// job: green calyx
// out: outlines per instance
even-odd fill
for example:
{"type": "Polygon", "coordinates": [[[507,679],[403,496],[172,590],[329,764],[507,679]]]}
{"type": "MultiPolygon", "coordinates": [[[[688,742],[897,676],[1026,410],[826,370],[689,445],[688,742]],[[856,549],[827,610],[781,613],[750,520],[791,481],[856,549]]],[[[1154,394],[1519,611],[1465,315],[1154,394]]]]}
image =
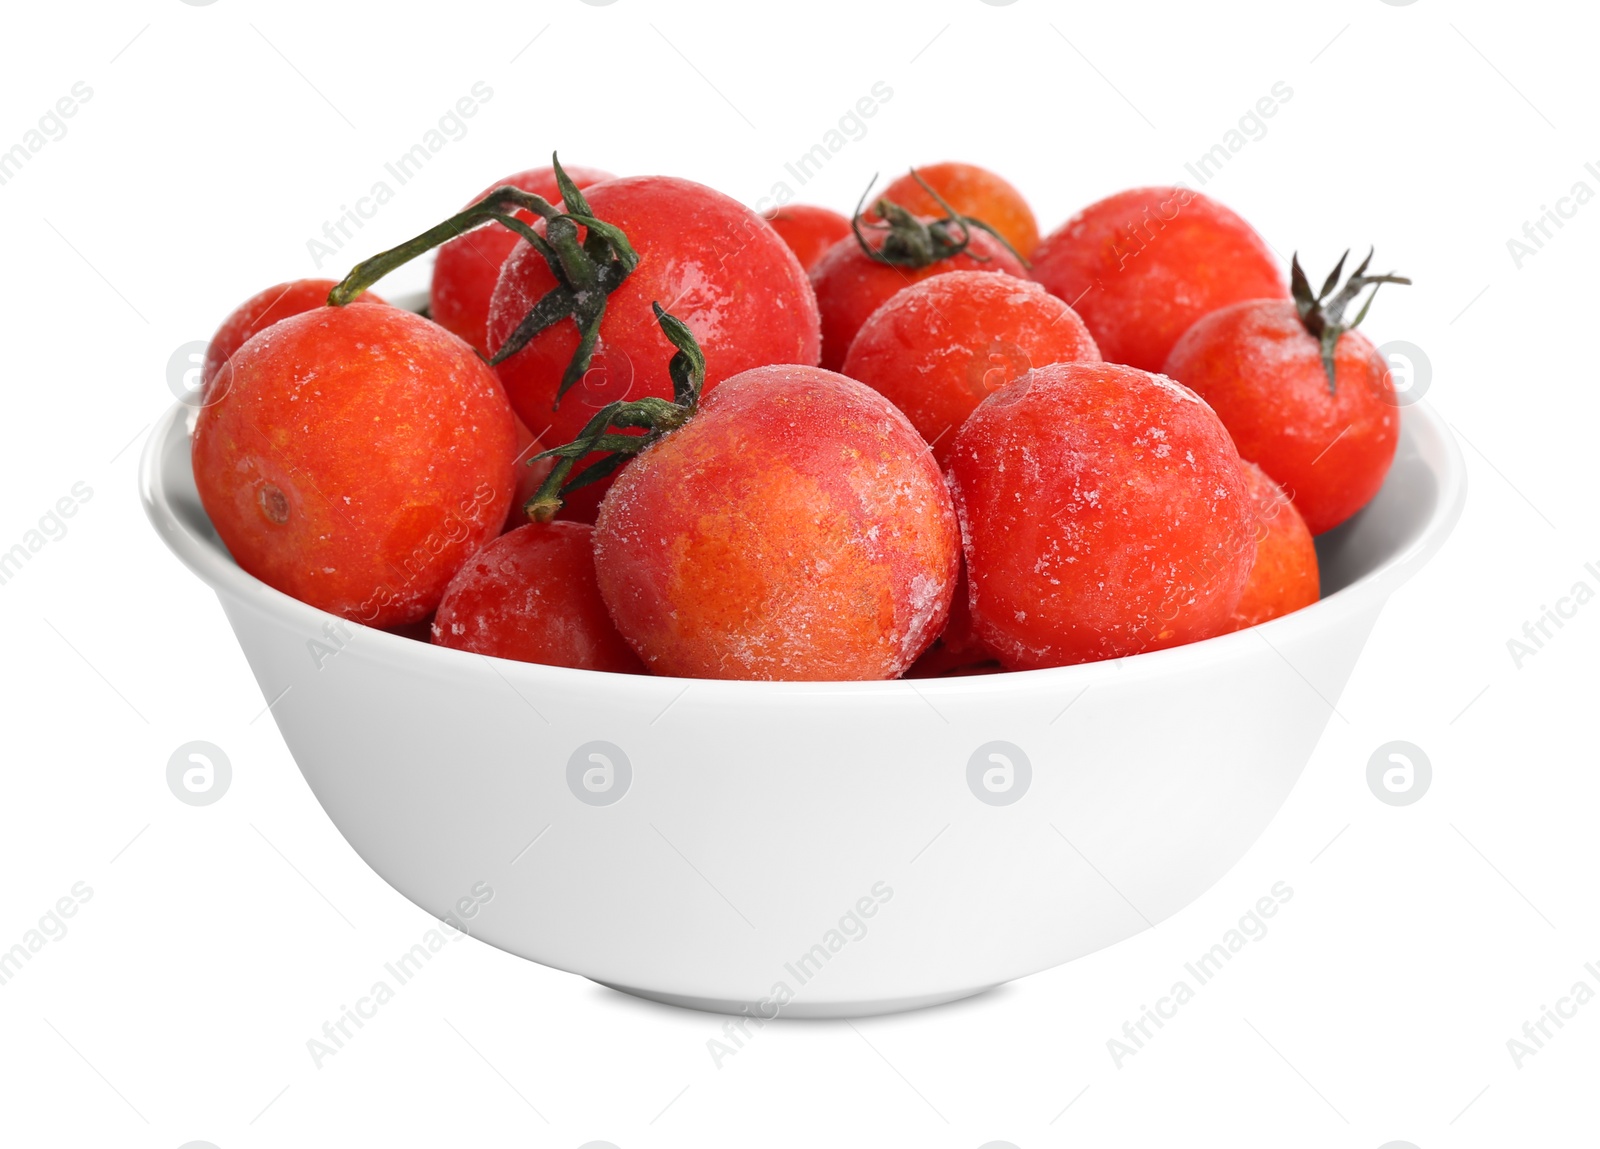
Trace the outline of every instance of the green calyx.
{"type": "Polygon", "coordinates": [[[1319,342],[1321,359],[1328,381],[1330,393],[1336,393],[1335,355],[1340,336],[1360,326],[1369,311],[1379,285],[1386,283],[1410,285],[1411,279],[1393,274],[1366,275],[1375,250],[1369,247],[1369,253],[1342,287],[1338,286],[1349,251],[1344,253],[1315,296],[1294,252],[1291,262],[1291,291],[1302,326],[1319,342]],[[1370,285],[1373,289],[1353,320],[1345,324],[1344,313],[1359,294],[1370,285]]]}
{"type": "Polygon", "coordinates": [[[925,224],[904,207],[885,198],[878,199],[872,207],[880,221],[863,223],[863,209],[872,190],[872,183],[863,195],[851,220],[852,230],[863,252],[874,261],[895,267],[920,269],[965,252],[977,261],[986,261],[989,257],[969,252],[973,230],[983,231],[998,241],[1025,266],[1031,266],[993,227],[979,219],[958,213],[912,168],[911,175],[946,213],[943,218],[925,224]],[[881,244],[874,248],[864,231],[880,232],[883,236],[881,244]]]}
{"type": "Polygon", "coordinates": [[[550,458],[558,461],[524,509],[532,521],[549,522],[559,510],[566,495],[611,475],[637,454],[669,432],[682,426],[697,412],[705,378],[705,359],[693,334],[682,321],[667,313],[658,302],[652,308],[666,338],[676,348],[668,367],[674,390],[672,401],[654,397],[612,403],[597,411],[571,443],[542,452],[529,462],[550,458]],[[578,463],[594,452],[607,452],[606,456],[572,476],[578,463]],[[636,429],[643,434],[616,433],[636,429]]]}
{"type": "Polygon", "coordinates": [[[345,306],[387,274],[428,251],[484,223],[497,222],[521,236],[544,258],[558,284],[535,304],[489,361],[492,367],[513,356],[542,331],[566,319],[573,319],[581,336],[578,348],[563,374],[555,403],[588,372],[599,337],[599,330],[609,297],[638,265],[639,258],[622,230],[593,216],[589,204],[553,155],[552,164],[563,201],[560,210],[541,197],[511,186],[497,188],[466,209],[408,241],[360,263],[328,294],[330,306],[345,306]],[[530,211],[545,221],[544,235],[510,213],[519,209],[530,211]]]}

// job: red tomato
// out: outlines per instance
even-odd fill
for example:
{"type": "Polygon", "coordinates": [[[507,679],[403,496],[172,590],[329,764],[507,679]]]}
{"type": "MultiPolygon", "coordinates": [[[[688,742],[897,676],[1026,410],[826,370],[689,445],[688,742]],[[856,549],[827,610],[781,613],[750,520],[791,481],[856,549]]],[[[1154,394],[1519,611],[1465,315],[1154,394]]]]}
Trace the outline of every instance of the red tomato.
{"type": "Polygon", "coordinates": [[[725,380],[686,423],[654,442],[620,473],[601,507],[594,543],[600,590],[618,627],[653,673],[693,677],[780,680],[892,679],[904,672],[943,628],[958,567],[959,543],[948,491],[920,436],[890,402],[858,382],[812,367],[770,365],[725,380]]]}
{"type": "MultiPolygon", "coordinates": [[[[515,409],[531,429],[552,428],[539,436],[549,442],[570,442],[595,411],[613,401],[674,394],[666,366],[673,349],[658,329],[651,304],[658,300],[688,324],[706,357],[708,391],[730,376],[755,366],[777,363],[816,364],[819,340],[816,302],[802,268],[789,248],[755,213],[711,188],[673,177],[628,177],[597,185],[585,193],[593,215],[623,230],[639,256],[638,266],[608,299],[593,367],[556,407],[559,384],[579,345],[576,324],[566,320],[549,327],[496,368],[515,409]]],[[[504,265],[490,306],[489,347],[498,349],[540,299],[559,284],[544,259],[523,240],[504,265]]]]}
{"type": "MultiPolygon", "coordinates": [[[[520,240],[516,233],[494,221],[447,242],[438,249],[430,290],[430,317],[480,351],[487,351],[487,319],[492,293],[502,264],[520,240]]],[[[509,185],[537,194],[554,204],[562,197],[551,166],[514,173],[496,182],[471,201],[475,203],[497,187],[509,185]]],[[[575,185],[581,189],[616,177],[597,169],[563,165],[575,185]]],[[[524,209],[509,213],[529,223],[535,217],[524,209]]]]}
{"type": "Polygon", "coordinates": [[[973,164],[954,162],[944,162],[920,167],[892,182],[881,196],[919,215],[942,215],[944,209],[923,184],[931,188],[958,214],[980,220],[994,229],[1021,257],[1028,258],[1038,245],[1039,233],[1036,217],[1025,198],[1012,184],[993,172],[973,164]]]}
{"type": "Polygon", "coordinates": [[[225,363],[214,384],[219,398],[199,411],[192,447],[193,470],[201,501],[220,537],[241,568],[280,591],[331,613],[379,627],[415,622],[433,612],[452,574],[504,524],[511,495],[516,436],[512,412],[493,374],[466,344],[426,319],[397,307],[355,306],[318,308],[283,320],[249,340],[225,363]]]}
{"type": "MultiPolygon", "coordinates": [[[[210,341],[202,370],[202,389],[207,388],[229,358],[251,337],[265,328],[289,316],[325,306],[329,293],[336,281],[324,279],[301,279],[276,285],[257,294],[237,307],[224,321],[210,341]]],[[[352,302],[385,304],[380,297],[368,291],[352,302]]]]}
{"type": "Polygon", "coordinates": [[[1232,616],[1233,630],[1250,627],[1310,605],[1320,598],[1319,566],[1312,536],[1285,492],[1252,462],[1242,463],[1258,522],[1256,556],[1246,585],[1232,616]]]}
{"type": "Polygon", "coordinates": [[[1321,534],[1349,518],[1376,495],[1393,459],[1400,434],[1397,401],[1387,361],[1364,336],[1343,322],[1343,310],[1366,285],[1396,281],[1396,276],[1368,277],[1364,263],[1337,297],[1328,298],[1340,269],[1315,299],[1299,275],[1302,303],[1272,300],[1239,303],[1205,316],[1182,337],[1167,360],[1165,372],[1196,390],[1221,416],[1243,457],[1254,462],[1287,491],[1312,534],[1321,534]],[[1325,342],[1311,331],[1327,332],[1325,342]]]}
{"type": "Polygon", "coordinates": [[[823,207],[797,204],[778,208],[764,218],[792,250],[803,267],[808,271],[828,248],[851,233],[849,219],[842,214],[823,207]]]}
{"type": "Polygon", "coordinates": [[[923,653],[906,673],[909,678],[939,677],[983,673],[999,666],[993,655],[975,634],[969,604],[969,589],[963,560],[952,596],[948,620],[938,640],[923,653]]]}
{"type": "Polygon", "coordinates": [[[432,625],[432,640],[436,644],[493,656],[548,665],[623,673],[644,673],[644,667],[613,625],[596,586],[591,526],[577,522],[527,523],[490,543],[471,557],[450,582],[432,625]]]}
{"type": "Polygon", "coordinates": [[[1236,451],[1219,418],[1188,389],[1160,376],[1113,364],[1057,364],[1041,367],[986,399],[958,431],[949,476],[963,537],[975,632],[1009,669],[1028,669],[1125,656],[1209,637],[1226,631],[1255,557],[1255,513],[1236,451]]]}
{"type": "Polygon", "coordinates": [[[535,460],[536,456],[544,451],[544,446],[519,418],[515,418],[517,452],[513,462],[513,493],[504,530],[509,531],[530,522],[524,510],[525,504],[536,492],[555,464],[553,459],[535,460]]]}
{"type": "Polygon", "coordinates": [[[1214,200],[1189,189],[1157,187],[1128,190],[1090,205],[1047,237],[1033,255],[1033,277],[1080,312],[1107,360],[1159,372],[1174,343],[1197,319],[1221,307],[1246,299],[1286,298],[1288,293],[1271,250],[1243,219],[1214,200]]]}
{"type": "Polygon", "coordinates": [[[931,445],[941,466],[946,465],[953,447],[955,431],[984,397],[1037,366],[1066,361],[1100,362],[1099,352],[1085,325],[1068,305],[1031,281],[970,271],[941,273],[898,292],[874,312],[855,337],[843,366],[843,373],[873,387],[896,404],[931,445]]]}
{"type": "MultiPolygon", "coordinates": [[[[999,273],[1026,279],[1024,266],[998,241],[980,230],[970,229],[970,245],[963,251],[916,267],[883,263],[866,254],[854,234],[836,243],[814,265],[810,274],[821,316],[822,348],[821,366],[830,370],[840,370],[857,332],[877,308],[906,286],[942,273],[961,270],[999,273]]],[[[883,250],[886,232],[865,231],[868,241],[875,251],[883,250]]]]}

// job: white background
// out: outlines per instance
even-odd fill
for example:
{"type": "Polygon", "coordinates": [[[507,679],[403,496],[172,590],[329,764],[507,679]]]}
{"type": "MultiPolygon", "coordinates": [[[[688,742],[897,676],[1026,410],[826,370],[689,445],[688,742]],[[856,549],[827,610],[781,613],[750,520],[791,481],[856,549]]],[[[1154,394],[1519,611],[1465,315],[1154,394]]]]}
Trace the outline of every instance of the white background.
{"type": "Polygon", "coordinates": [[[1594,1144],[1600,1003],[1591,1003],[1518,1069],[1505,1044],[1600,959],[1593,698],[1600,606],[1588,606],[1519,670],[1506,643],[1600,559],[1593,517],[1596,399],[1594,284],[1600,205],[1586,205],[1518,268],[1506,243],[1600,162],[1592,54],[1597,28],[1573,5],[1409,3],[1085,5],[934,0],[894,6],[826,1],[778,6],[555,0],[498,6],[137,0],[6,9],[0,150],[16,142],[78,80],[93,90],[67,129],[2,187],[5,418],[0,420],[0,550],[19,540],[77,482],[93,490],[68,527],[5,586],[5,798],[0,810],[0,948],[8,948],[80,880],[94,896],[0,993],[0,1142],[22,1145],[222,1146],[468,1143],[551,1146],[1019,1145],[1481,1146],[1594,1144]],[[1473,484],[1464,520],[1440,557],[1391,601],[1314,757],[1276,822],[1224,881],[1167,923],[1109,950],[958,1005],[888,1019],[774,1025],[717,1069],[706,1050],[722,1019],[638,1002],[466,939],[454,944],[332,1060],[315,1069],[305,1044],[432,923],[364,866],[324,816],[289,758],[214,599],[161,546],[138,509],[134,472],[147,428],[168,404],[167,359],[260,287],[317,271],[306,244],[481,79],[494,97],[323,274],[431,225],[502,174],[562,156],[617,171],[686,174],[753,203],[878,80],[894,97],[797,197],[847,209],[873,173],[951,157],[992,165],[1028,192],[1046,230],[1092,199],[1132,184],[1174,181],[1280,79],[1293,98],[1205,189],[1248,216],[1282,255],[1299,249],[1316,278],[1349,245],[1417,280],[1381,294],[1368,329],[1426,349],[1433,402],[1462,440],[1473,484]],[[1105,1045],[1277,881],[1295,891],[1270,928],[1120,1069],[1105,1045]],[[195,738],[221,745],[234,765],[232,790],[205,809],[179,804],[163,779],[171,751],[195,738]],[[1425,748],[1435,782],[1415,806],[1383,806],[1363,781],[1368,755],[1393,738],[1425,748]]]}

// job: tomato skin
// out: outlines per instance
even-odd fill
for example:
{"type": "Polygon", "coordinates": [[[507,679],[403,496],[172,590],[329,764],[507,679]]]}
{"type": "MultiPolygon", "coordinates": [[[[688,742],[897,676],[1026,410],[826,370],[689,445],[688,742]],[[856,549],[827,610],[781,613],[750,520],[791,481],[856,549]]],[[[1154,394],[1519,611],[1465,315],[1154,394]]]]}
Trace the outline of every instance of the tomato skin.
{"type": "MultiPolygon", "coordinates": [[[[981,220],[996,230],[1019,255],[1028,258],[1038,245],[1040,237],[1036,218],[1027,201],[1016,187],[994,172],[973,164],[958,162],[942,162],[917,168],[916,172],[959,214],[981,220]]],[[[945,208],[909,173],[892,182],[881,196],[918,215],[942,216],[945,208]]]]}
{"type": "MultiPolygon", "coordinates": [[[[650,305],[657,300],[690,327],[706,359],[705,391],[711,392],[725,379],[749,368],[774,363],[816,364],[820,337],[815,297],[794,254],[758,215],[723,194],[685,179],[653,176],[618,179],[593,186],[584,193],[595,216],[623,229],[640,258],[637,268],[609,298],[593,368],[555,407],[558,387],[580,340],[574,323],[565,320],[548,329],[496,368],[516,411],[542,440],[569,443],[597,409],[615,400],[673,396],[667,366],[675,350],[662,334],[650,305]]],[[[497,281],[489,316],[489,344],[497,350],[538,300],[558,284],[539,252],[520,239],[497,281]]]]}
{"type": "Polygon", "coordinates": [[[1242,462],[1258,522],[1256,556],[1246,585],[1232,616],[1233,629],[1243,629],[1292,612],[1316,602],[1320,596],[1319,566],[1312,536],[1285,492],[1254,463],[1242,462]]]}
{"type": "Polygon", "coordinates": [[[490,370],[466,344],[426,319],[397,307],[322,307],[281,321],[250,339],[226,362],[214,385],[219,398],[199,411],[192,446],[194,474],[202,503],[220,537],[242,569],[282,592],[331,613],[381,628],[415,622],[433,611],[455,570],[504,524],[511,496],[516,436],[511,409],[490,370]]]}
{"type": "Polygon", "coordinates": [[[555,465],[555,459],[534,460],[543,451],[545,446],[527,428],[520,418],[515,418],[516,454],[512,464],[513,492],[504,529],[506,533],[530,522],[524,510],[526,503],[532,498],[555,465]]]}
{"type": "Polygon", "coordinates": [[[1106,359],[1158,373],[1174,343],[1193,323],[1211,311],[1242,300],[1287,298],[1289,293],[1273,253],[1243,219],[1219,203],[1190,189],[1158,187],[1127,190],[1085,208],[1044,240],[1033,256],[1033,277],[1080,312],[1106,359]]]}
{"type": "Polygon", "coordinates": [[[813,205],[795,204],[775,209],[771,214],[763,217],[793,251],[803,268],[809,271],[825,251],[839,240],[851,234],[850,220],[845,216],[828,208],[813,205]]]}
{"type": "Polygon", "coordinates": [[[953,450],[955,432],[985,396],[1037,366],[1066,361],[1100,362],[1099,350],[1083,322],[1069,306],[1031,281],[968,271],[955,271],[933,276],[896,293],[873,313],[853,340],[842,373],[870,385],[895,403],[930,444],[940,465],[945,467],[953,450]]]}
{"type": "Polygon", "coordinates": [[[599,594],[595,578],[591,525],[567,522],[529,523],[492,541],[471,557],[449,583],[431,627],[433,643],[486,655],[548,665],[623,673],[644,673],[643,665],[615,628],[599,594]]]}
{"type": "Polygon", "coordinates": [[[1168,379],[1118,365],[1069,363],[1044,366],[987,398],[959,430],[948,475],[963,535],[974,629],[1009,669],[1030,669],[1125,656],[1193,641],[1225,632],[1254,560],[1256,518],[1236,452],[1219,418],[1191,392],[1168,379]]]}
{"type": "MultiPolygon", "coordinates": [[[[430,317],[480,351],[487,351],[487,316],[499,269],[521,239],[512,230],[498,223],[491,223],[443,244],[437,252],[430,288],[430,317]]],[[[497,188],[510,185],[541,196],[554,205],[562,198],[552,167],[542,167],[511,174],[484,189],[470,203],[475,203],[497,188]]],[[[599,169],[563,165],[568,176],[579,189],[616,177],[599,169]]],[[[510,214],[529,223],[535,216],[524,209],[510,214]]]]}
{"type": "Polygon", "coordinates": [[[1330,391],[1317,340],[1302,327],[1293,302],[1265,300],[1237,304],[1202,318],[1175,346],[1166,364],[1167,373],[1194,389],[1219,413],[1243,457],[1254,462],[1287,491],[1313,536],[1340,524],[1369,502],[1381,486],[1397,449],[1399,431],[1398,406],[1387,361],[1359,331],[1344,332],[1335,350],[1336,390],[1330,391]]]}
{"type": "MultiPolygon", "coordinates": [[[[875,310],[903,288],[936,275],[957,270],[994,272],[1027,279],[1023,265],[989,234],[974,230],[968,250],[918,269],[881,263],[863,252],[854,234],[835,243],[809,272],[821,317],[821,366],[832,371],[841,370],[852,340],[875,310]]],[[[883,233],[866,231],[869,242],[876,249],[882,246],[883,233]]]]}
{"type": "MultiPolygon", "coordinates": [[[[209,343],[202,370],[202,387],[207,389],[226,361],[253,335],[281,320],[326,305],[329,292],[336,286],[336,280],[309,278],[282,283],[261,291],[237,307],[223,322],[209,343]]],[[[352,302],[367,304],[386,304],[385,300],[370,292],[365,292],[352,302]]]]}
{"type": "Polygon", "coordinates": [[[860,383],[811,366],[770,366],[741,373],[711,394],[691,421],[654,443],[620,473],[601,507],[594,540],[599,588],[620,630],[653,673],[708,678],[838,681],[897,678],[937,636],[945,622],[958,569],[959,543],[948,491],[920,437],[893,404],[860,383]]]}

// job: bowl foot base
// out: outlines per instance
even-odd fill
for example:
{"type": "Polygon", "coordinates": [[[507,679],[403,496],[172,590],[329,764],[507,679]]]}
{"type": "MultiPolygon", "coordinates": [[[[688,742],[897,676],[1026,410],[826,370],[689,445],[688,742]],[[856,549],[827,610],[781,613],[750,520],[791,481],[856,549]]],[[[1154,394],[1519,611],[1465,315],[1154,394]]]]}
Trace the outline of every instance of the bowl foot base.
{"type": "MultiPolygon", "coordinates": [[[[792,1001],[783,1007],[778,1017],[786,1019],[838,1019],[881,1015],[920,1009],[952,1002],[986,992],[995,986],[985,985],[959,990],[907,997],[854,1001],[792,1001]]],[[[596,982],[609,989],[632,996],[681,1008],[735,1015],[753,1013],[755,1007],[749,1002],[667,993],[606,982],[596,982]]]]}

